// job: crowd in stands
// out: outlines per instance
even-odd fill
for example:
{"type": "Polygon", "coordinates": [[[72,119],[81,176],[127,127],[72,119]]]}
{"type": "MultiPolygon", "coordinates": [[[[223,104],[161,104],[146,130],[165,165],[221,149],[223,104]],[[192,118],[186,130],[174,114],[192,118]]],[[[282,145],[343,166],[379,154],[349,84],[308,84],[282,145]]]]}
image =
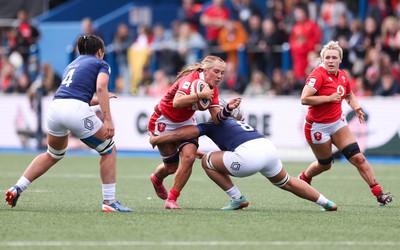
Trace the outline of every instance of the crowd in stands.
{"type": "MultiPolygon", "coordinates": [[[[368,0],[364,18],[359,14],[358,1],[346,0],[322,0],[318,1],[304,0],[266,0],[262,6],[259,1],[249,0],[210,0],[206,1],[182,0],[182,4],[177,10],[176,20],[169,24],[157,23],[151,26],[143,24],[132,27],[127,23],[121,23],[116,27],[112,47],[116,62],[115,93],[137,96],[162,96],[177,74],[184,67],[197,61],[209,54],[218,55],[227,61],[225,80],[220,87],[221,94],[239,94],[245,96],[299,95],[307,75],[315,66],[321,47],[330,40],[338,41],[345,53],[341,67],[346,70],[351,80],[353,91],[357,96],[392,96],[400,94],[400,66],[399,62],[400,42],[400,5],[397,0],[368,0]]],[[[18,14],[18,20],[13,27],[4,31],[3,37],[8,48],[6,53],[2,53],[0,65],[0,91],[8,93],[15,92],[28,92],[39,76],[44,77],[43,71],[51,72],[51,64],[45,67],[35,66],[32,58],[32,48],[40,38],[40,32],[31,24],[26,16],[18,14]]],[[[82,20],[82,32],[101,34],[93,29],[90,18],[82,20]]]]}

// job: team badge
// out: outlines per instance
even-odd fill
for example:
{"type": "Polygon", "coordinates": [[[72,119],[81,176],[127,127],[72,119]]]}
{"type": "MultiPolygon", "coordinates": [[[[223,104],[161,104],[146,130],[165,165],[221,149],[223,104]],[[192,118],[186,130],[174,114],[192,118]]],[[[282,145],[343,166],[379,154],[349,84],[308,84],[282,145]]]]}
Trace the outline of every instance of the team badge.
{"type": "Polygon", "coordinates": [[[315,132],[314,135],[315,140],[320,141],[322,138],[322,133],[320,132],[315,132]]]}
{"type": "Polygon", "coordinates": [[[89,130],[92,130],[94,127],[93,121],[89,120],[91,119],[85,118],[84,121],[84,127],[89,130]]]}
{"type": "Polygon", "coordinates": [[[239,162],[233,162],[230,167],[233,171],[239,171],[240,167],[241,166],[239,162]]]}
{"type": "Polygon", "coordinates": [[[157,126],[157,130],[160,132],[164,132],[166,128],[166,124],[164,123],[158,123],[157,126]]]}

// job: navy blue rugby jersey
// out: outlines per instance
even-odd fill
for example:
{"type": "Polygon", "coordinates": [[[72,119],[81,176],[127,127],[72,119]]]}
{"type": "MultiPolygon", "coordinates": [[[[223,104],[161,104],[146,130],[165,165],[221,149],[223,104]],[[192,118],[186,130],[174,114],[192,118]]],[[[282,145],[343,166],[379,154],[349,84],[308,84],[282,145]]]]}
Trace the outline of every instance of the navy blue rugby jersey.
{"type": "Polygon", "coordinates": [[[93,96],[96,91],[96,87],[97,77],[100,72],[103,72],[110,75],[111,71],[110,66],[103,60],[91,55],[81,55],[72,62],[67,66],[63,73],[62,82],[60,86],[55,94],[54,99],[76,99],[80,100],[89,104],[93,96]]]}
{"type": "Polygon", "coordinates": [[[246,123],[242,121],[238,121],[233,118],[229,118],[218,125],[214,124],[212,121],[203,123],[196,125],[200,132],[200,136],[205,135],[209,137],[221,150],[226,151],[234,151],[237,147],[243,143],[251,140],[265,137],[252,127],[246,123]]]}

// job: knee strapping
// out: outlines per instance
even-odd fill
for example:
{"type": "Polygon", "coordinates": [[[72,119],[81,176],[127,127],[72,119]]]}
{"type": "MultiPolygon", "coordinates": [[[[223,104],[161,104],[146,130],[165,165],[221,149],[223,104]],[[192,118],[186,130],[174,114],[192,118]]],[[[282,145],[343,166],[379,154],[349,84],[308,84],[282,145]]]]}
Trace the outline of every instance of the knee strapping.
{"type": "Polygon", "coordinates": [[[329,158],[325,159],[318,159],[318,163],[322,165],[329,165],[332,161],[332,163],[334,162],[334,158],[332,154],[329,158]]]}
{"type": "Polygon", "coordinates": [[[83,139],[81,139],[81,141],[90,147],[95,149],[100,155],[106,154],[110,154],[112,151],[113,150],[114,142],[113,138],[108,139],[104,141],[94,137],[95,136],[90,136],[90,137],[83,139]]]}
{"type": "Polygon", "coordinates": [[[190,139],[183,141],[179,146],[179,151],[181,151],[184,146],[191,143],[192,144],[194,144],[198,149],[199,145],[198,142],[194,139],[190,139]]]}
{"type": "Polygon", "coordinates": [[[211,155],[213,152],[211,151],[207,153],[206,156],[206,162],[207,168],[212,170],[216,170],[214,166],[212,164],[211,159],[211,155]]]}
{"type": "Polygon", "coordinates": [[[173,154],[169,156],[162,156],[164,164],[165,163],[170,164],[174,163],[179,162],[179,153],[178,151],[173,154]]]}
{"type": "Polygon", "coordinates": [[[353,156],[361,152],[357,142],[355,142],[345,147],[341,152],[346,158],[346,159],[350,159],[353,156]]]}
{"type": "Polygon", "coordinates": [[[290,176],[286,173],[286,176],[280,181],[276,183],[273,183],[274,185],[280,188],[284,187],[288,182],[290,180],[290,176]]]}
{"type": "Polygon", "coordinates": [[[57,150],[49,146],[48,145],[47,153],[53,158],[58,160],[63,158],[64,157],[67,150],[67,148],[61,150],[57,150]]]}

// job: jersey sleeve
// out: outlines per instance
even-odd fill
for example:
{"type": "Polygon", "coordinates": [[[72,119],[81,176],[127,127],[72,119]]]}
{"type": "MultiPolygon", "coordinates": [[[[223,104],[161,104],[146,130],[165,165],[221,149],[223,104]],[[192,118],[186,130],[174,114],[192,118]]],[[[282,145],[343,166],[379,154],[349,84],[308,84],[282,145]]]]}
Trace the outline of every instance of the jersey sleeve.
{"type": "Polygon", "coordinates": [[[178,82],[179,87],[177,91],[179,93],[181,93],[185,95],[189,95],[190,93],[190,89],[191,81],[186,77],[179,79],[178,82]]]}
{"type": "Polygon", "coordinates": [[[306,85],[307,85],[312,88],[316,90],[317,91],[319,90],[323,83],[323,77],[322,75],[316,67],[310,74],[306,80],[306,85]]]}
{"type": "Polygon", "coordinates": [[[102,60],[100,62],[100,67],[99,72],[105,73],[109,75],[111,74],[111,68],[108,63],[102,60]]]}

